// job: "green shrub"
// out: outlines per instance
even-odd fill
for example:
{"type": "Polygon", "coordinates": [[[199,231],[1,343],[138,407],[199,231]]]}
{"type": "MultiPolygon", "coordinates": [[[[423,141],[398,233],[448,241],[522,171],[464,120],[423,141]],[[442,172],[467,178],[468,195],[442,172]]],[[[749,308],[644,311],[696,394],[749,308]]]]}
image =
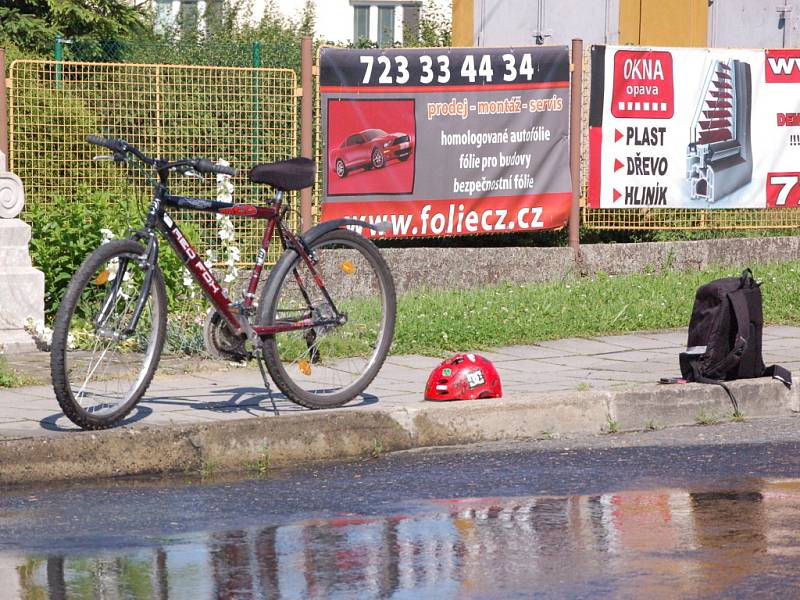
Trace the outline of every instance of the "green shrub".
{"type": "Polygon", "coordinates": [[[27,207],[24,217],[32,226],[30,249],[33,264],[45,274],[45,310],[46,320],[51,320],[57,310],[61,299],[71,278],[86,256],[100,244],[102,239],[101,228],[107,228],[119,235],[127,220],[128,205],[112,199],[108,193],[84,193],[79,195],[80,200],[55,199],[48,207],[38,204],[27,207]]]}
{"type": "MultiPolygon", "coordinates": [[[[45,315],[48,322],[52,321],[71,278],[88,254],[101,244],[103,237],[101,229],[110,229],[117,238],[127,236],[131,227],[139,227],[144,221],[142,211],[134,200],[106,192],[84,192],[78,194],[78,199],[68,200],[57,198],[47,206],[35,205],[26,210],[25,217],[32,225],[31,254],[35,266],[45,274],[45,315]]],[[[164,273],[170,310],[184,312],[198,312],[202,310],[200,297],[192,299],[189,291],[183,284],[182,263],[162,239],[158,261],[164,273]]],[[[181,227],[190,239],[197,239],[189,225],[181,227]]]]}

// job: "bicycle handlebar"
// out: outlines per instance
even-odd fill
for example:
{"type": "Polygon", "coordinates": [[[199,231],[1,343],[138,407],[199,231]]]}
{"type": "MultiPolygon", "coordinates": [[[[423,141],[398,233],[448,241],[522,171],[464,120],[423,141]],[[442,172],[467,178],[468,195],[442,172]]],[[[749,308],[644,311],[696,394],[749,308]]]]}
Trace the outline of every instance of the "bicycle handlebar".
{"type": "Polygon", "coordinates": [[[222,174],[234,177],[238,176],[239,170],[232,167],[215,164],[205,158],[199,158],[192,161],[192,166],[197,172],[216,174],[222,174]]]}
{"type": "Polygon", "coordinates": [[[125,142],[121,140],[105,138],[95,135],[89,135],[86,140],[91,144],[102,146],[117,152],[123,153],[127,150],[125,142]]]}
{"type": "MultiPolygon", "coordinates": [[[[205,158],[197,158],[195,159],[183,160],[172,163],[166,162],[162,163],[164,168],[170,168],[174,166],[186,166],[191,168],[200,173],[219,174],[228,175],[234,177],[238,176],[239,170],[235,168],[216,164],[205,158]]],[[[95,135],[89,135],[86,140],[92,144],[108,148],[116,154],[123,154],[130,152],[147,164],[153,165],[156,164],[156,160],[146,156],[135,147],[120,139],[106,138],[95,135]]]]}

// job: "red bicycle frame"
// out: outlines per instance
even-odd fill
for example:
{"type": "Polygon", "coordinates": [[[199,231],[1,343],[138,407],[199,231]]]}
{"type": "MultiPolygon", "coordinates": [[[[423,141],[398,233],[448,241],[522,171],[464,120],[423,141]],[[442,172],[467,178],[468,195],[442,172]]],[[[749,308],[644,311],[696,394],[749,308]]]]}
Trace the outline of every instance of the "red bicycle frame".
{"type": "Polygon", "coordinates": [[[266,326],[252,327],[247,320],[238,317],[253,313],[256,292],[273,234],[277,227],[284,249],[293,248],[306,264],[325,297],[338,313],[302,241],[282,220],[286,210],[282,205],[283,192],[277,191],[272,206],[259,206],[171,195],[161,186],[155,196],[148,226],[153,220],[153,225],[159,229],[183,262],[216,310],[226,318],[236,334],[246,333],[251,338],[294,330],[339,323],[337,319],[316,320],[309,318],[266,326]],[[224,290],[200,256],[172,218],[163,210],[162,203],[173,207],[268,220],[243,302],[234,304],[227,296],[224,290]]]}

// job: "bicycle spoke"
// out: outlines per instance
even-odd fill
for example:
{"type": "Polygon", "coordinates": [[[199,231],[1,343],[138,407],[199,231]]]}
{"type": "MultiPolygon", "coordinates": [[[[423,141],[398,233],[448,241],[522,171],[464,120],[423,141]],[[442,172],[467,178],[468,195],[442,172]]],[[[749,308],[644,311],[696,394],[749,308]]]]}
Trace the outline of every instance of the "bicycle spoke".
{"type": "Polygon", "coordinates": [[[89,257],[76,275],[62,303],[56,322],[51,363],[57,398],[68,417],[83,427],[96,428],[112,425],[131,410],[146,388],[157,363],[164,334],[165,304],[162,279],[159,273],[156,285],[150,290],[135,332],[128,336],[125,332],[144,288],[147,274],[138,260],[130,260],[143,253],[138,243],[127,240],[104,244],[89,257]],[[107,276],[115,260],[126,268],[117,270],[114,277],[107,276]],[[67,342],[75,339],[75,348],[67,342]],[[157,289],[157,301],[152,293],[157,289]]]}
{"type": "Polygon", "coordinates": [[[393,331],[395,302],[391,278],[377,250],[362,237],[339,229],[310,248],[316,259],[313,272],[298,256],[284,271],[275,298],[265,298],[263,302],[270,322],[287,322],[290,314],[305,311],[317,325],[309,329],[295,330],[277,334],[268,340],[266,356],[268,368],[278,386],[294,401],[309,407],[335,406],[344,403],[363,390],[380,367],[386,355],[393,331]]]}

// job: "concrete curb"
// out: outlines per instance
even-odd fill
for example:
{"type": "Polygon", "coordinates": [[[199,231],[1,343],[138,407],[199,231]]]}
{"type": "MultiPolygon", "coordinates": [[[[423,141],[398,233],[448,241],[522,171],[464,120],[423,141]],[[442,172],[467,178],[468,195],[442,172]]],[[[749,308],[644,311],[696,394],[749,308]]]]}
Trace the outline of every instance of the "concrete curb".
{"type": "MultiPolygon", "coordinates": [[[[268,460],[271,466],[285,466],[305,461],[352,458],[405,449],[475,443],[486,441],[508,441],[540,438],[555,434],[595,434],[677,426],[731,419],[732,408],[726,394],[718,386],[691,384],[666,386],[646,385],[635,391],[584,391],[553,393],[520,394],[499,400],[447,403],[420,403],[412,407],[383,410],[346,409],[269,418],[238,420],[185,426],[143,427],[0,442],[0,485],[125,476],[171,472],[240,471],[268,460]]],[[[800,399],[797,389],[789,390],[773,379],[734,382],[730,385],[746,418],[773,417],[800,412],[800,399]]]]}

